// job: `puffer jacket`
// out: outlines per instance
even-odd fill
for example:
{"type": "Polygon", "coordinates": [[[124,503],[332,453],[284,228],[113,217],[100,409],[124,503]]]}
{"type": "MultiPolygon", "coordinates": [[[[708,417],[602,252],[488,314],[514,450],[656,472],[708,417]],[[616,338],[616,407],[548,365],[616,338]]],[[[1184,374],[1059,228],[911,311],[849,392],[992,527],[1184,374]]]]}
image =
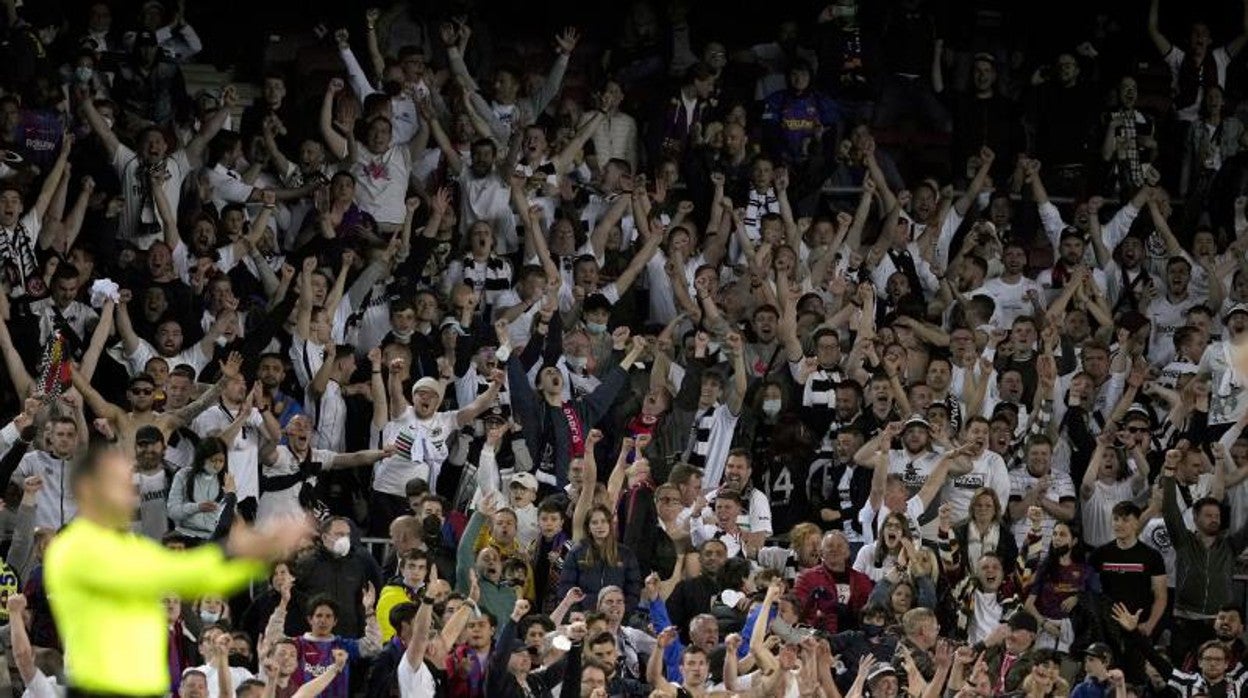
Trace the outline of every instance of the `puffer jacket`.
{"type": "Polygon", "coordinates": [[[169,491],[168,506],[169,515],[175,524],[175,532],[182,535],[205,540],[209,539],[215,531],[224,507],[224,493],[217,475],[203,471],[193,476],[190,466],[181,469],[175,474],[169,491]],[[219,505],[215,511],[203,512],[199,510],[199,504],[211,501],[219,505]],[[186,487],[188,477],[194,477],[191,498],[187,498],[186,487]]]}

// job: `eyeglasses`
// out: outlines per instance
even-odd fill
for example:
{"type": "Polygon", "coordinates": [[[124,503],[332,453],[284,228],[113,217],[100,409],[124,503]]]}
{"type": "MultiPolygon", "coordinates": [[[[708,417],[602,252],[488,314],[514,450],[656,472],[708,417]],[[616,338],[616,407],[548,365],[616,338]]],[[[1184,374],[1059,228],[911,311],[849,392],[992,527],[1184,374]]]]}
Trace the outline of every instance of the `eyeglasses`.
{"type": "Polygon", "coordinates": [[[153,394],[154,390],[151,388],[131,388],[130,391],[133,395],[144,396],[153,394]]]}

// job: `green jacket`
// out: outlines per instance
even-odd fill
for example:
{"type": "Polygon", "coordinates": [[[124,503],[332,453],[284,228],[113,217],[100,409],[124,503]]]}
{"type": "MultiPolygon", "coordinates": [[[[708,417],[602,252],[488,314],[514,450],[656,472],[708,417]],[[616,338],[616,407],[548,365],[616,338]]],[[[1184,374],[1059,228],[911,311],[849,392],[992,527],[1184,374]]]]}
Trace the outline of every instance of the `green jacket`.
{"type": "MultiPolygon", "coordinates": [[[[468,595],[470,587],[470,571],[475,563],[474,545],[486,518],[478,511],[473,513],[458,545],[456,575],[456,591],[468,595]]],[[[479,607],[491,613],[499,624],[509,617],[513,611],[517,597],[515,588],[498,584],[478,575],[478,585],[480,589],[479,607]]]]}

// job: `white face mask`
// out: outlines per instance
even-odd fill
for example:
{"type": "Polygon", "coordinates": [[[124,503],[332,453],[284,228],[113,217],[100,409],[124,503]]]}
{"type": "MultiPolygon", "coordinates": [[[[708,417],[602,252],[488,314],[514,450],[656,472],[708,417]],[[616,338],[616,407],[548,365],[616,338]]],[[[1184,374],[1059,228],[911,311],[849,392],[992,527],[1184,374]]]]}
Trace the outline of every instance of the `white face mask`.
{"type": "Polygon", "coordinates": [[[584,370],[586,368],[588,361],[588,357],[575,357],[567,356],[565,360],[569,368],[578,371],[584,370]]]}
{"type": "Polygon", "coordinates": [[[782,399],[767,399],[762,402],[762,411],[769,417],[775,417],[780,411],[782,407],[782,399]]]}
{"type": "Polygon", "coordinates": [[[221,614],[219,613],[203,610],[201,610],[199,614],[203,623],[208,625],[215,624],[220,618],[221,614]]]}
{"type": "Polygon", "coordinates": [[[335,540],[330,549],[331,552],[337,557],[345,557],[350,551],[351,545],[351,541],[349,537],[343,537],[335,540]]]}
{"type": "Polygon", "coordinates": [[[607,325],[603,323],[586,322],[586,330],[590,333],[596,335],[604,334],[607,330],[607,325]]]}

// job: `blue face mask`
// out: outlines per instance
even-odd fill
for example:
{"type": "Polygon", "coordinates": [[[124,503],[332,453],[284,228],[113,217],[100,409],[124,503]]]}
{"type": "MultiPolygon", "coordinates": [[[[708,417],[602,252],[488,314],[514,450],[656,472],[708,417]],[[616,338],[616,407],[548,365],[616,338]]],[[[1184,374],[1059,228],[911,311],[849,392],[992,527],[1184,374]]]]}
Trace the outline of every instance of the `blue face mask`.
{"type": "Polygon", "coordinates": [[[599,335],[604,334],[607,330],[607,325],[603,323],[586,322],[586,329],[590,334],[599,335]]]}
{"type": "Polygon", "coordinates": [[[93,75],[93,69],[85,66],[80,66],[75,68],[74,75],[75,78],[78,82],[85,83],[90,81],[93,75]]]}

